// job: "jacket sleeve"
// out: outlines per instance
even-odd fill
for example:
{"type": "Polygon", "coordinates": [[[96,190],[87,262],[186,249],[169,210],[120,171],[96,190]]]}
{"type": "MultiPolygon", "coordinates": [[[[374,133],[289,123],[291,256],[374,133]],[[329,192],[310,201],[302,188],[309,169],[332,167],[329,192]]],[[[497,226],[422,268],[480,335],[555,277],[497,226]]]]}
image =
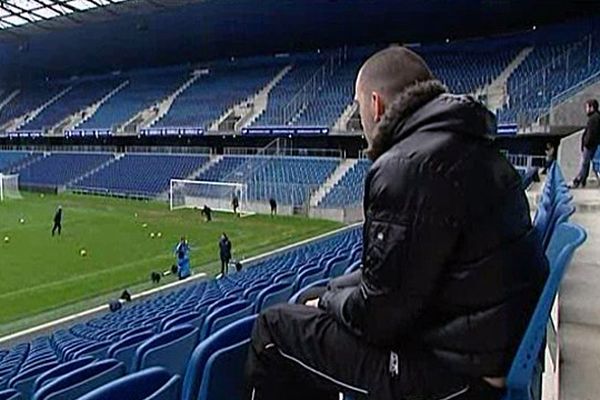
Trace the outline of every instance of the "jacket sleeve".
{"type": "Polygon", "coordinates": [[[584,131],[582,139],[582,146],[586,148],[590,149],[596,146],[600,140],[600,116],[593,114],[588,120],[585,131],[584,131]]]}
{"type": "Polygon", "coordinates": [[[442,276],[446,265],[451,262],[453,250],[458,240],[461,214],[458,210],[461,204],[460,183],[444,176],[445,172],[425,164],[400,159],[380,163],[371,170],[367,179],[365,210],[366,218],[363,236],[363,268],[359,285],[355,287],[333,288],[322,295],[319,305],[355,333],[374,345],[387,346],[397,344],[400,337],[417,324],[425,323],[428,303],[442,276]]]}

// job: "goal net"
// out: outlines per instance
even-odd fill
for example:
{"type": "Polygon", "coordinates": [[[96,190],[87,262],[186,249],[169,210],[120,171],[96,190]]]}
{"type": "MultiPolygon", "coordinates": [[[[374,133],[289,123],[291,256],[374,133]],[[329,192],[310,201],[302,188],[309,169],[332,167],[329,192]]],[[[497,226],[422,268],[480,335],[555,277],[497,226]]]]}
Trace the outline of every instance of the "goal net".
{"type": "Polygon", "coordinates": [[[233,212],[232,203],[233,198],[237,197],[239,205],[239,212],[243,214],[248,214],[247,203],[247,188],[245,184],[237,183],[228,183],[220,182],[171,179],[169,193],[170,209],[175,210],[185,208],[202,208],[205,204],[213,210],[222,211],[233,212]]]}
{"type": "Polygon", "coordinates": [[[19,175],[15,174],[7,175],[0,173],[0,201],[3,201],[7,199],[20,199],[21,195],[19,191],[18,179],[19,175]]]}

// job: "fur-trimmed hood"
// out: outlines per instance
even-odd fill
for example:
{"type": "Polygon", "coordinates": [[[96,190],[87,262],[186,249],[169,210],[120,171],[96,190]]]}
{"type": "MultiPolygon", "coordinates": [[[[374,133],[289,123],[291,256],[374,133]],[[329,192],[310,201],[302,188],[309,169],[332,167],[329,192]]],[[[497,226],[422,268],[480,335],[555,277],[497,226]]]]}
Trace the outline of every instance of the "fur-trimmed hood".
{"type": "Polygon", "coordinates": [[[372,160],[376,159],[393,145],[418,130],[443,131],[482,137],[488,136],[494,133],[496,125],[494,115],[481,104],[470,96],[449,94],[446,87],[439,80],[429,80],[411,85],[398,95],[376,127],[371,145],[367,153],[372,160]]]}

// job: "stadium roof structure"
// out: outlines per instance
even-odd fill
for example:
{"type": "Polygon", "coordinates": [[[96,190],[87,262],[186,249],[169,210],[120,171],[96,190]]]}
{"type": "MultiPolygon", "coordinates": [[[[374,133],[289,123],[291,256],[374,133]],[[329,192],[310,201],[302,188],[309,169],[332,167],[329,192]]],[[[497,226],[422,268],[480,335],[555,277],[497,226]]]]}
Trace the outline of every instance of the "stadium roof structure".
{"type": "Polygon", "coordinates": [[[166,9],[196,2],[200,0],[170,0],[166,1],[156,0],[0,0],[0,37],[7,34],[15,35],[35,33],[37,31],[41,33],[60,28],[79,25],[89,22],[116,18],[126,13],[144,11],[152,11],[158,9],[166,9]]]}
{"type": "Polygon", "coordinates": [[[45,79],[62,79],[89,74],[100,74],[149,67],[208,62],[212,60],[350,46],[395,43],[427,43],[520,31],[570,18],[600,14],[597,2],[577,0],[343,0],[0,0],[0,86],[45,79]]]}

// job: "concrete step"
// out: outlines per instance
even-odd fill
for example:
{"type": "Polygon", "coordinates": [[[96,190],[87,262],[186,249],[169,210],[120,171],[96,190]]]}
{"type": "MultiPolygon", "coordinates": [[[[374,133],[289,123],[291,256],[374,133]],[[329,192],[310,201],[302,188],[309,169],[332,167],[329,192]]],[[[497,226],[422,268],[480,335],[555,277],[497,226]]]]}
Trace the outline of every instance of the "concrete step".
{"type": "Polygon", "coordinates": [[[199,79],[201,75],[197,73],[193,73],[191,77],[187,80],[174,92],[165,99],[159,102],[157,112],[148,116],[141,125],[141,128],[148,128],[153,126],[168,113],[177,97],[193,84],[199,79]]]}
{"type": "Polygon", "coordinates": [[[490,110],[494,111],[503,107],[506,102],[507,92],[506,84],[509,78],[512,74],[521,64],[533,50],[533,47],[526,47],[520,51],[517,55],[493,81],[486,87],[481,90],[481,93],[487,93],[487,105],[490,110]]]}
{"type": "Polygon", "coordinates": [[[84,113],[78,113],[72,116],[68,117],[68,119],[58,124],[54,129],[60,128],[62,130],[69,130],[74,129],[92,117],[103,104],[105,103],[122,90],[129,85],[130,81],[129,80],[125,80],[102,98],[97,102],[86,109],[84,113]]]}
{"type": "Polygon", "coordinates": [[[561,347],[560,400],[597,400],[600,393],[600,380],[598,376],[600,369],[600,327],[573,323],[561,323],[560,328],[561,347]]]}
{"type": "Polygon", "coordinates": [[[346,159],[341,162],[333,172],[315,193],[311,196],[310,203],[313,207],[317,206],[325,197],[350,170],[358,163],[358,159],[346,159]]]}
{"type": "Polygon", "coordinates": [[[600,391],[600,381],[597,376],[600,369],[600,211],[600,189],[587,188],[572,191],[577,210],[576,214],[572,217],[572,221],[580,224],[586,229],[588,236],[587,240],[575,254],[570,267],[567,271],[561,286],[560,299],[560,323],[559,334],[561,342],[560,400],[590,400],[598,398],[600,391]]]}

